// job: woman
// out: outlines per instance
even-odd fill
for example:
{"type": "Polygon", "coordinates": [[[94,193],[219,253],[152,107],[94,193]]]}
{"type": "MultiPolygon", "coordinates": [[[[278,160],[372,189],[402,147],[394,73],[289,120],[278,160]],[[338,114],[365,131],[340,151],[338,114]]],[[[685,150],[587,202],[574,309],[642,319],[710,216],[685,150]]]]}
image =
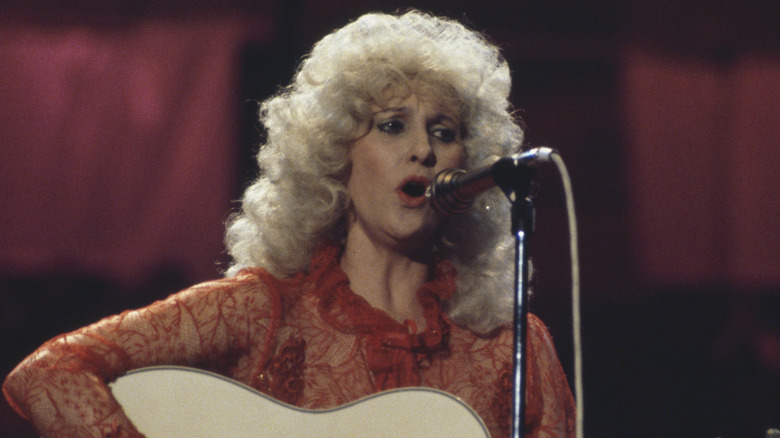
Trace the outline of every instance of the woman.
{"type": "MultiPolygon", "coordinates": [[[[3,384],[7,399],[46,436],[138,436],[105,384],[133,368],[164,364],[195,365],[222,373],[288,403],[312,409],[334,407],[379,391],[406,386],[431,386],[457,395],[478,413],[495,437],[509,434],[511,387],[512,241],[508,234],[508,203],[500,193],[486,193],[466,215],[444,219],[431,209],[422,193],[438,171],[453,167],[474,168],[516,151],[523,133],[508,111],[509,69],[495,47],[458,23],[413,11],[400,16],[369,14],[323,38],[302,63],[291,85],[263,104],[260,117],[268,132],[267,142],[257,155],[262,175],[245,191],[241,211],[232,218],[227,229],[226,245],[234,261],[225,279],[198,285],[140,310],[126,312],[47,342],[14,370],[3,384]]],[[[547,331],[538,319],[529,315],[526,436],[570,436],[573,432],[573,400],[547,331]]]]}

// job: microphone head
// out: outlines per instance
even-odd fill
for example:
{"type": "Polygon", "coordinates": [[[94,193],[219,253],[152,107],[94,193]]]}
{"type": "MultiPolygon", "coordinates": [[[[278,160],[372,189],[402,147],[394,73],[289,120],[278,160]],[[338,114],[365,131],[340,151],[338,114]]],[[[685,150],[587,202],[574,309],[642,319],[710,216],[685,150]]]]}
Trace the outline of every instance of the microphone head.
{"type": "Polygon", "coordinates": [[[518,192],[527,193],[538,164],[551,161],[556,151],[548,147],[539,147],[508,157],[500,158],[492,164],[468,171],[461,169],[446,169],[440,172],[426,190],[425,195],[433,209],[443,215],[449,216],[463,213],[469,209],[478,195],[487,190],[497,185],[502,189],[507,197],[513,202],[519,197],[518,192]]]}
{"type": "Polygon", "coordinates": [[[425,195],[433,209],[443,215],[448,216],[460,214],[468,210],[473,203],[474,197],[463,197],[457,189],[459,186],[458,182],[466,172],[464,169],[446,169],[438,173],[434,180],[427,188],[425,195]]]}

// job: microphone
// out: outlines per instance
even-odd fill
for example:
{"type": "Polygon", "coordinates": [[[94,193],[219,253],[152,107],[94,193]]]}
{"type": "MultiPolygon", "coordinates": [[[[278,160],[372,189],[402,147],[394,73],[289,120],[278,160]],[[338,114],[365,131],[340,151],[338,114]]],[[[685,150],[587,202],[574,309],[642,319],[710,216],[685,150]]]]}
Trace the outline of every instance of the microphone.
{"type": "Polygon", "coordinates": [[[501,181],[513,177],[508,173],[518,172],[530,179],[535,171],[535,166],[540,163],[552,161],[552,155],[558,152],[548,147],[539,147],[507,157],[501,158],[492,164],[469,171],[461,169],[446,169],[440,172],[426,190],[425,196],[430,202],[433,209],[442,214],[448,216],[464,213],[471,206],[478,195],[495,186],[501,181]]]}

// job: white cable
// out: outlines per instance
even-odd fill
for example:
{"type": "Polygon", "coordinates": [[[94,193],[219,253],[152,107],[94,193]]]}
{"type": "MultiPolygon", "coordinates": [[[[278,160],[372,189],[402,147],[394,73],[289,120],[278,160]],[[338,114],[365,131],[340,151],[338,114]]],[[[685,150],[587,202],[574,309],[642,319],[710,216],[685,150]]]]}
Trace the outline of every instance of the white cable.
{"type": "Polygon", "coordinates": [[[576,438],[584,438],[584,400],[583,395],[581,321],[580,302],[580,273],[578,248],[577,225],[571,180],[565,164],[559,154],[555,152],[550,157],[556,166],[561,177],[566,200],[570,241],[571,277],[572,315],[574,359],[574,370],[576,413],[576,438]]]}

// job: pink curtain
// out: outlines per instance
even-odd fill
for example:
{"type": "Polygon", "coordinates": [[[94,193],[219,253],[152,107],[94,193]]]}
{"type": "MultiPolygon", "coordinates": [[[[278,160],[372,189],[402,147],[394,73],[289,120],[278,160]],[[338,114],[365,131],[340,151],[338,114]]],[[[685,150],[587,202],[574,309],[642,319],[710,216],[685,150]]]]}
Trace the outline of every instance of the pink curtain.
{"type": "Polygon", "coordinates": [[[158,266],[177,266],[193,281],[218,276],[216,261],[221,257],[223,224],[231,206],[230,201],[237,196],[239,50],[246,41],[267,39],[270,27],[258,16],[229,16],[172,20],[154,19],[121,24],[114,27],[13,25],[5,22],[0,33],[0,275],[28,275],[75,270],[127,283],[142,281],[158,266]]]}

